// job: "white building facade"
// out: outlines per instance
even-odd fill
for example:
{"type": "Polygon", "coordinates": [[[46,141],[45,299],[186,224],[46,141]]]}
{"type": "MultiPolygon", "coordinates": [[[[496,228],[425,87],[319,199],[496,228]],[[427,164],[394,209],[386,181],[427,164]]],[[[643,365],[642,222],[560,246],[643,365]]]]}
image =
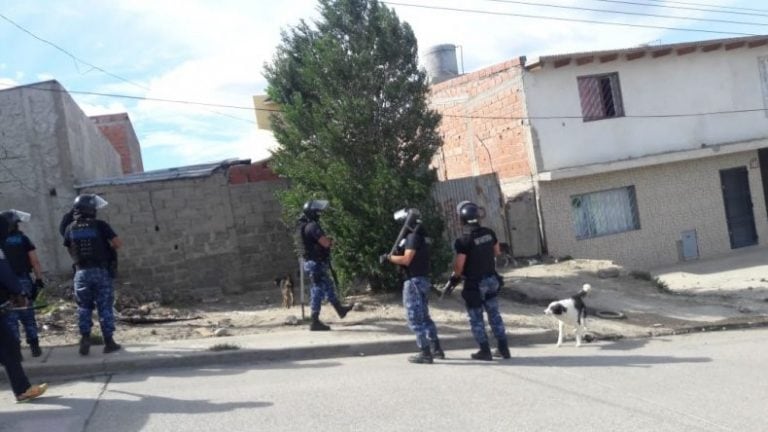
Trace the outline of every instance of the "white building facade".
{"type": "Polygon", "coordinates": [[[523,82],[530,134],[528,151],[538,192],[542,231],[549,254],[612,260],[631,268],[646,269],[677,262],[720,255],[743,247],[765,244],[768,238],[768,214],[766,210],[768,168],[768,37],[751,37],[588,53],[550,56],[526,62],[523,82]]]}

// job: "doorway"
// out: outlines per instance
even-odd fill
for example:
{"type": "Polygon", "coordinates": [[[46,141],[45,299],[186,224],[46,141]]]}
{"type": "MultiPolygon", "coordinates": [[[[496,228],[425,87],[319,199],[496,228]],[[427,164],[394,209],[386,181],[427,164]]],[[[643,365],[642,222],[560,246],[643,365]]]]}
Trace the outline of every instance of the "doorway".
{"type": "Polygon", "coordinates": [[[727,226],[732,249],[740,248],[757,244],[757,235],[754,217],[753,204],[750,191],[747,167],[744,166],[720,171],[720,176],[726,215],[727,226]]]}

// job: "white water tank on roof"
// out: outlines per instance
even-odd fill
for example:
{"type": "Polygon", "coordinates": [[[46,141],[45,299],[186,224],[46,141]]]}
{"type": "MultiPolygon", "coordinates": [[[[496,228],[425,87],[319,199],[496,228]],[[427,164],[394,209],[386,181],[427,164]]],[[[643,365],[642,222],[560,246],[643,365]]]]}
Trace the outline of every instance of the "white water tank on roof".
{"type": "Polygon", "coordinates": [[[456,52],[457,46],[452,44],[441,44],[430,47],[426,52],[423,57],[426,72],[430,83],[435,84],[457,76],[458,76],[458,70],[456,52]]]}

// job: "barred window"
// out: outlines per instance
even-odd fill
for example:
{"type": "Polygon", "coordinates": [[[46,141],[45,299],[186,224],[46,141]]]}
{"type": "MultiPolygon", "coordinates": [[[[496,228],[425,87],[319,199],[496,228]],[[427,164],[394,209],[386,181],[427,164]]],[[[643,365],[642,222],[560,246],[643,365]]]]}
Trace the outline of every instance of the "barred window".
{"type": "Polygon", "coordinates": [[[579,195],[571,196],[571,209],[573,226],[577,239],[585,239],[640,229],[640,225],[634,185],[620,188],[579,195]]]}
{"type": "Polygon", "coordinates": [[[584,121],[591,121],[624,116],[618,73],[612,73],[600,75],[577,77],[579,93],[584,121]]]}

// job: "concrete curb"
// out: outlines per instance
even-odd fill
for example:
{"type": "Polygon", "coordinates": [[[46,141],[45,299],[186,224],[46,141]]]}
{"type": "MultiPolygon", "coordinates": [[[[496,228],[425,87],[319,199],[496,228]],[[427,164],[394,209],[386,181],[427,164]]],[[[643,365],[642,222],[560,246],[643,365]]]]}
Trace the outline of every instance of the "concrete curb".
{"type": "MultiPolygon", "coordinates": [[[[305,346],[271,349],[242,349],[213,352],[204,350],[173,353],[145,354],[130,354],[124,357],[118,355],[97,361],[72,361],[65,363],[41,363],[25,365],[25,370],[32,381],[48,380],[55,381],[89,378],[107,375],[172,368],[190,368],[230,364],[248,364],[281,361],[317,360],[350,357],[411,353],[416,353],[415,341],[411,338],[401,338],[368,342],[344,343],[305,346]]],[[[550,330],[543,330],[521,334],[509,333],[509,342],[511,347],[545,343],[552,343],[556,338],[556,333],[550,330]]],[[[471,349],[477,346],[471,335],[463,336],[448,335],[440,338],[449,358],[453,350],[471,349]]],[[[1,375],[0,382],[6,382],[6,377],[1,375]]]]}

